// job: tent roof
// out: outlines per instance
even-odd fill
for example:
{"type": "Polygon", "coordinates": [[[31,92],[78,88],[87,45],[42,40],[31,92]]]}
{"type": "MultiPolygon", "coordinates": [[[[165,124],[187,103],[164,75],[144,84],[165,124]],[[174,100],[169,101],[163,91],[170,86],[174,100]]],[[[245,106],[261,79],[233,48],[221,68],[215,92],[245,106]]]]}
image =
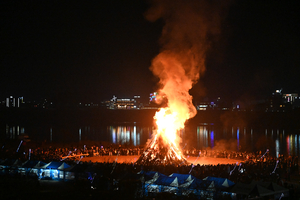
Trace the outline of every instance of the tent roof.
{"type": "Polygon", "coordinates": [[[25,168],[37,168],[37,167],[46,165],[46,163],[40,161],[34,160],[28,160],[24,163],[23,163],[22,167],[25,168]]]}
{"type": "Polygon", "coordinates": [[[149,184],[153,184],[160,176],[166,176],[162,174],[159,174],[157,171],[157,174],[156,172],[152,178],[149,176],[145,175],[145,183],[149,184]]]}
{"type": "Polygon", "coordinates": [[[51,162],[47,164],[40,168],[47,169],[52,169],[65,170],[63,169],[68,168],[71,166],[63,162],[51,161],[53,162],[51,162]]]}
{"type": "Polygon", "coordinates": [[[196,178],[195,177],[189,174],[184,174],[174,173],[169,176],[171,177],[177,177],[178,179],[179,184],[183,184],[192,180],[196,178]]]}
{"type": "Polygon", "coordinates": [[[158,172],[152,171],[144,172],[146,171],[141,171],[140,174],[144,174],[145,178],[145,183],[147,184],[151,184],[169,186],[186,188],[193,189],[207,189],[214,182],[207,180],[201,180],[194,177],[189,174],[182,174],[174,173],[169,176],[167,176],[158,172]]]}
{"type": "Polygon", "coordinates": [[[178,181],[177,177],[171,177],[163,175],[160,175],[157,179],[153,184],[160,185],[169,186],[178,187],[178,181]]]}
{"type": "Polygon", "coordinates": [[[71,167],[71,166],[63,162],[58,168],[60,170],[66,170],[66,169],[71,167]]]}
{"type": "Polygon", "coordinates": [[[209,176],[203,179],[204,180],[214,181],[215,187],[218,188],[228,188],[234,185],[235,183],[231,181],[230,180],[225,178],[215,177],[213,177],[209,176]]]}
{"type": "Polygon", "coordinates": [[[40,161],[33,167],[36,168],[41,168],[47,164],[47,163],[40,161]]]}
{"type": "Polygon", "coordinates": [[[145,181],[145,183],[150,184],[154,183],[160,175],[165,176],[165,175],[158,172],[152,171],[142,171],[144,170],[141,171],[137,174],[141,174],[144,175],[145,181]]]}
{"type": "Polygon", "coordinates": [[[230,192],[240,194],[245,195],[260,196],[258,197],[273,195],[275,194],[275,192],[268,189],[264,187],[253,182],[249,184],[239,183],[235,184],[231,190],[230,191],[230,192]]]}
{"type": "Polygon", "coordinates": [[[277,193],[281,193],[288,192],[289,190],[276,184],[272,182],[268,182],[256,181],[252,181],[253,184],[257,184],[264,187],[268,189],[276,192],[277,193]]]}
{"type": "Polygon", "coordinates": [[[189,189],[206,189],[211,185],[212,181],[207,180],[203,180],[195,178],[187,187],[189,189]]]}
{"type": "Polygon", "coordinates": [[[287,189],[272,182],[271,183],[268,188],[269,189],[276,192],[276,193],[280,193],[289,192],[289,189],[287,189]]]}
{"type": "Polygon", "coordinates": [[[251,190],[250,195],[257,196],[261,197],[264,196],[274,195],[275,193],[275,192],[268,189],[262,186],[256,184],[252,191],[251,190]]]}

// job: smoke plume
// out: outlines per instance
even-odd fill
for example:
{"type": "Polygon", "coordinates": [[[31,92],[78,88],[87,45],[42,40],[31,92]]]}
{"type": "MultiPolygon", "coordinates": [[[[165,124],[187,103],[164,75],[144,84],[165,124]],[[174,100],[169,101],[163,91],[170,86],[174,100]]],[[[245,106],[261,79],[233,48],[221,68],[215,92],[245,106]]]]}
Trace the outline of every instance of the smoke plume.
{"type": "Polygon", "coordinates": [[[176,106],[176,111],[185,116],[184,121],[196,115],[196,109],[192,103],[192,97],[188,92],[198,80],[205,70],[205,63],[206,53],[210,45],[210,41],[218,35],[220,31],[220,17],[224,11],[225,5],[222,1],[187,0],[157,0],[152,2],[152,7],[144,14],[149,21],[154,21],[161,19],[165,22],[160,40],[161,49],[159,54],[152,60],[152,64],[150,68],[154,75],[159,78],[159,84],[160,88],[159,93],[167,98],[168,102],[168,106],[172,113],[172,108],[176,106]]]}

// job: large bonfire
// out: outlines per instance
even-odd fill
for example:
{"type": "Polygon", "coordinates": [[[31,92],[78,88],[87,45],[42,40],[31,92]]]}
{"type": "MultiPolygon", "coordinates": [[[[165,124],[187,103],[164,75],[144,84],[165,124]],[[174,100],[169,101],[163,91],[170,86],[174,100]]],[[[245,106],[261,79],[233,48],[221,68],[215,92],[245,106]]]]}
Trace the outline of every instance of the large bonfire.
{"type": "Polygon", "coordinates": [[[177,124],[176,123],[176,113],[172,113],[168,108],[163,108],[158,112],[157,112],[155,116],[157,127],[156,131],[154,136],[148,144],[146,149],[140,157],[136,163],[143,164],[172,164],[179,165],[184,163],[185,165],[186,160],[182,154],[181,150],[178,146],[178,141],[179,137],[177,135],[179,127],[176,128],[177,124]]]}
{"type": "Polygon", "coordinates": [[[179,131],[183,129],[186,120],[195,116],[197,112],[192,103],[192,96],[188,93],[192,87],[198,80],[201,73],[205,71],[205,54],[209,45],[208,38],[212,38],[212,36],[219,33],[219,11],[222,9],[223,5],[219,3],[209,1],[189,0],[191,1],[179,0],[175,1],[169,0],[162,0],[158,1],[153,1],[153,5],[146,14],[146,18],[152,22],[162,17],[165,23],[160,40],[162,47],[160,52],[153,60],[150,68],[154,75],[159,78],[159,85],[161,89],[157,92],[167,100],[167,106],[160,109],[154,116],[156,128],[154,132],[154,137],[147,144],[146,149],[136,163],[145,164],[149,163],[154,164],[176,164],[185,163],[186,161],[180,148],[180,142],[179,131]]]}
{"type": "Polygon", "coordinates": [[[186,120],[192,117],[196,114],[196,110],[192,103],[192,98],[189,94],[189,90],[192,87],[193,81],[186,73],[181,63],[180,56],[179,58],[169,52],[164,52],[159,55],[153,60],[152,67],[152,71],[156,74],[160,74],[160,81],[163,87],[159,92],[167,101],[167,106],[159,109],[154,116],[155,124],[154,136],[148,143],[146,149],[137,161],[140,164],[173,164],[178,165],[187,163],[183,155],[180,146],[181,138],[179,137],[179,133],[184,127],[186,120]]]}

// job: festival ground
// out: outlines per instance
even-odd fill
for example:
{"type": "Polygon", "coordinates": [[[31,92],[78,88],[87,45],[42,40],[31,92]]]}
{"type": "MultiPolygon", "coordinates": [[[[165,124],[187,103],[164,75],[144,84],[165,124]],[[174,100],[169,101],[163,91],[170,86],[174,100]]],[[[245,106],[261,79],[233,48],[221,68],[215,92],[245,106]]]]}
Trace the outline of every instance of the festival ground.
{"type": "MultiPolygon", "coordinates": [[[[222,158],[202,157],[191,157],[191,156],[187,158],[188,163],[196,165],[196,164],[205,165],[209,165],[228,164],[234,164],[238,162],[239,164],[241,161],[241,160],[222,158]]],[[[80,160],[86,162],[92,161],[90,162],[113,162],[115,161],[119,163],[132,163],[136,162],[139,157],[138,155],[134,156],[103,156],[85,157],[80,160]]]]}

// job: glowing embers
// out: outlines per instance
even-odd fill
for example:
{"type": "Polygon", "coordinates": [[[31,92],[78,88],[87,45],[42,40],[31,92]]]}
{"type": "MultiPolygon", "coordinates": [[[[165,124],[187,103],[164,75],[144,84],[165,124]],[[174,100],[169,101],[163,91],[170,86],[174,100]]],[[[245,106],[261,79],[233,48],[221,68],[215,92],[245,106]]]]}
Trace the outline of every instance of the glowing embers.
{"type": "Polygon", "coordinates": [[[156,134],[152,139],[146,148],[146,149],[137,161],[138,164],[149,165],[147,164],[159,165],[163,165],[172,164],[177,165],[186,164],[187,162],[183,155],[182,154],[180,149],[172,142],[166,142],[161,135],[162,134],[156,134]]]}
{"type": "Polygon", "coordinates": [[[173,106],[166,108],[162,108],[155,114],[154,118],[156,122],[156,129],[154,133],[154,137],[151,140],[147,145],[145,150],[136,163],[143,164],[157,164],[155,165],[164,164],[162,165],[169,164],[173,164],[177,165],[181,164],[186,163],[186,159],[182,155],[181,149],[178,148],[180,141],[180,137],[177,135],[178,131],[184,128],[184,122],[186,118],[181,116],[178,111],[180,110],[178,106],[174,106],[174,103],[173,106]]]}

